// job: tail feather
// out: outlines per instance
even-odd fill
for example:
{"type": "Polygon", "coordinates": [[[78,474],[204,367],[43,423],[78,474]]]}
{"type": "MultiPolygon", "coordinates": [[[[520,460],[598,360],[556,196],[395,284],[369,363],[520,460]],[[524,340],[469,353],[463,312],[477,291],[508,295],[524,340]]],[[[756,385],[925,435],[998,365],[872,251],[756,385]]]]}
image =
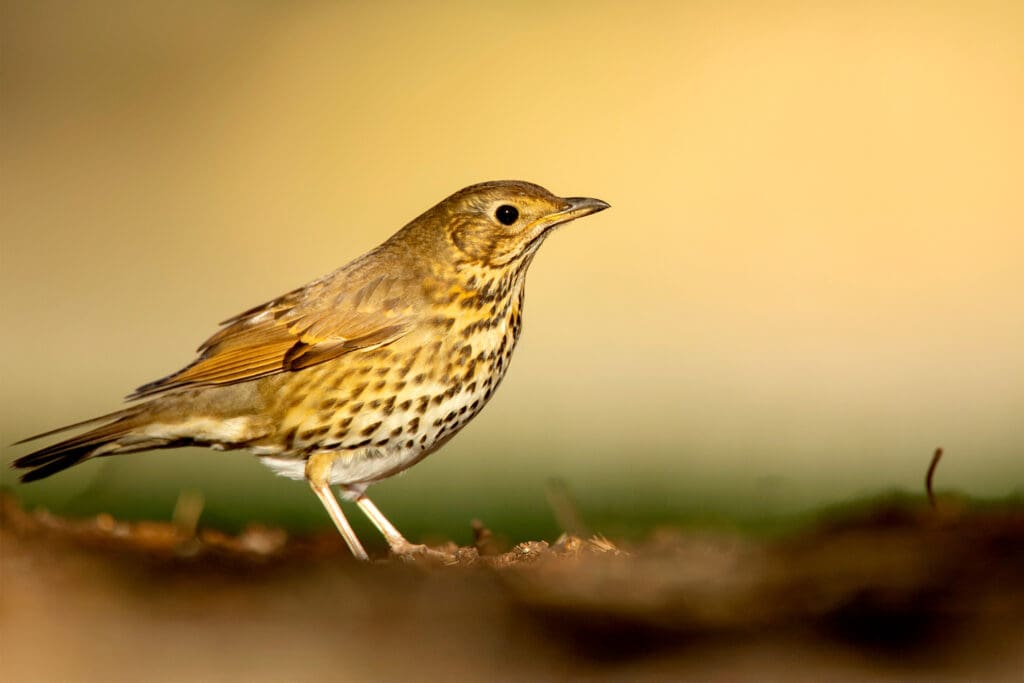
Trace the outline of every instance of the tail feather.
{"type": "Polygon", "coordinates": [[[147,422],[139,409],[127,409],[34,436],[19,443],[32,440],[77,427],[84,426],[106,420],[108,423],[20,457],[11,464],[13,468],[30,470],[22,475],[21,481],[28,482],[39,480],[73,466],[89,458],[170,446],[172,441],[141,434],[133,431],[147,422]]]}
{"type": "Polygon", "coordinates": [[[140,412],[135,408],[131,408],[117,411],[89,419],[67,425],[30,436],[15,442],[11,445],[18,445],[44,438],[60,433],[103,422],[110,422],[137,415],[140,412]]]}

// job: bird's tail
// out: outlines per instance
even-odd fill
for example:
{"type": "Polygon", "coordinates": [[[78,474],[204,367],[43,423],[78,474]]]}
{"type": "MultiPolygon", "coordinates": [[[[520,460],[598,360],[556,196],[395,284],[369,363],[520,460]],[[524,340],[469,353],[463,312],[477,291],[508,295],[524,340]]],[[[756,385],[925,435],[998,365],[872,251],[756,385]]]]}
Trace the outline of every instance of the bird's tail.
{"type": "Polygon", "coordinates": [[[32,436],[16,443],[23,443],[72,429],[98,424],[98,426],[83,433],[38,450],[19,458],[12,463],[13,468],[28,470],[21,477],[21,481],[30,482],[44,478],[94,457],[182,445],[181,440],[147,434],[143,428],[153,420],[150,412],[144,404],[32,436]]]}

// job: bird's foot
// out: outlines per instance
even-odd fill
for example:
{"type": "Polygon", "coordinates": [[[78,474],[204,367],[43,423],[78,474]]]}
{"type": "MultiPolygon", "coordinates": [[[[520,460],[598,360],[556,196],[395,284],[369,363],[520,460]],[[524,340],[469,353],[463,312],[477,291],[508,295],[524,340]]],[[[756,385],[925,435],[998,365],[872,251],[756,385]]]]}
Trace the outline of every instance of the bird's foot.
{"type": "Polygon", "coordinates": [[[416,544],[403,540],[400,542],[391,543],[390,549],[392,556],[396,557],[407,562],[415,562],[421,560],[427,560],[440,562],[444,564],[452,564],[459,561],[454,553],[440,550],[436,550],[423,544],[416,544]]]}

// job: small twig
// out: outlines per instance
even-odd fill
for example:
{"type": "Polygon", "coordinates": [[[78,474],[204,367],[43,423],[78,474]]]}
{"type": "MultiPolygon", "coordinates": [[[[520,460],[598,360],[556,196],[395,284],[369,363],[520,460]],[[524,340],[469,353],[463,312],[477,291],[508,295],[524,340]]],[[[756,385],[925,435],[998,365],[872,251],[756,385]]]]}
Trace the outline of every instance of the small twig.
{"type": "Polygon", "coordinates": [[[180,492],[172,514],[172,522],[184,538],[190,539],[195,537],[200,516],[204,507],[205,500],[202,492],[194,489],[188,489],[180,492]]]}
{"type": "Polygon", "coordinates": [[[579,511],[578,505],[571,495],[565,482],[559,479],[550,479],[547,484],[546,493],[548,501],[557,522],[567,534],[581,538],[589,538],[591,534],[579,511]]]}
{"type": "Polygon", "coordinates": [[[928,468],[925,480],[926,490],[927,495],[930,505],[933,510],[936,508],[936,501],[933,489],[933,477],[938,464],[943,454],[943,449],[940,447],[935,450],[928,468]]]}
{"type": "Polygon", "coordinates": [[[494,535],[490,529],[486,527],[482,521],[475,519],[471,521],[471,526],[474,538],[473,545],[481,556],[493,556],[500,555],[504,549],[501,542],[494,535]]]}

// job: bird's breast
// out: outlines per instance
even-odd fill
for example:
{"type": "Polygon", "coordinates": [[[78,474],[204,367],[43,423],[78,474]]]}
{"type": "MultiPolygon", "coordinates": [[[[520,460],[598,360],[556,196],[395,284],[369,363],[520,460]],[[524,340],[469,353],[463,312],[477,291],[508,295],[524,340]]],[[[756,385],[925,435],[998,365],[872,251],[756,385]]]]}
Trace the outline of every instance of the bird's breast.
{"type": "Polygon", "coordinates": [[[370,351],[350,354],[296,373],[279,393],[281,425],[274,438],[268,439],[262,451],[271,466],[286,476],[301,477],[298,466],[307,454],[318,451],[344,451],[347,456],[337,459],[332,477],[335,484],[374,481],[405,469],[442,445],[481,411],[504,377],[521,330],[523,291],[520,285],[480,305],[467,305],[465,296],[435,307],[426,323],[393,344],[370,351]]]}

